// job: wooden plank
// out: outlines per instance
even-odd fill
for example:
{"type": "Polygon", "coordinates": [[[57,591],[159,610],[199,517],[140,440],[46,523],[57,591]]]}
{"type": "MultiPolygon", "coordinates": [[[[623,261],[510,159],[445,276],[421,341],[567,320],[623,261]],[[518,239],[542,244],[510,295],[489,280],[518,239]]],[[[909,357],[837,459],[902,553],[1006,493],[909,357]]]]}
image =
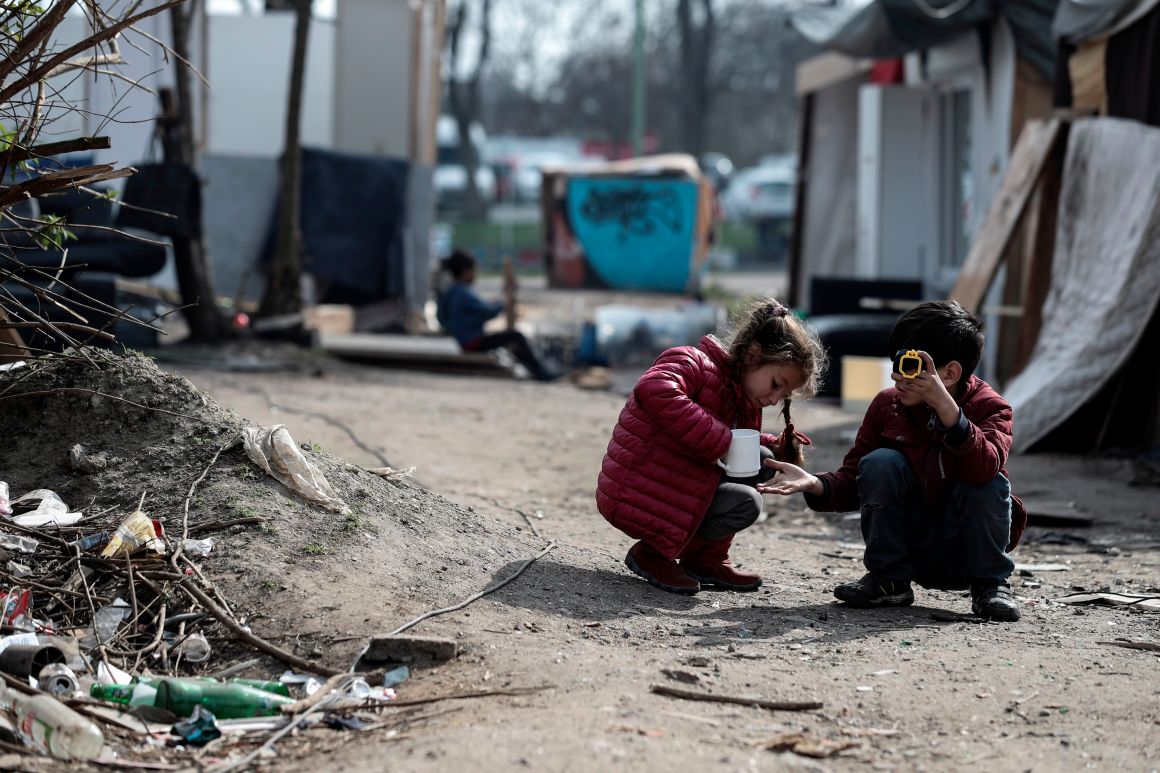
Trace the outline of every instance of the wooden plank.
{"type": "Polygon", "coordinates": [[[363,333],[337,334],[322,332],[320,336],[320,346],[329,353],[338,356],[386,362],[428,364],[501,370],[501,365],[493,354],[484,352],[474,353],[461,351],[458,344],[453,338],[445,336],[417,336],[398,334],[369,334],[363,333]]]}
{"type": "Polygon", "coordinates": [[[1050,288],[1058,215],[1058,209],[1066,154],[1067,140],[1070,124],[1064,123],[1061,128],[1062,134],[1047,162],[1036,190],[1027,225],[1028,239],[1025,246],[1022,295],[1023,314],[1020,325],[1015,372],[1020,372],[1026,365],[1037,341],[1042,321],[1042,307],[1050,288]]]}
{"type": "Polygon", "coordinates": [[[1028,122],[1013,152],[999,191],[993,200],[982,227],[961,269],[950,295],[970,311],[977,311],[994,277],[1003,254],[1020,221],[1028,201],[1049,157],[1062,133],[1062,123],[1056,118],[1049,122],[1035,121],[1028,122]]]}

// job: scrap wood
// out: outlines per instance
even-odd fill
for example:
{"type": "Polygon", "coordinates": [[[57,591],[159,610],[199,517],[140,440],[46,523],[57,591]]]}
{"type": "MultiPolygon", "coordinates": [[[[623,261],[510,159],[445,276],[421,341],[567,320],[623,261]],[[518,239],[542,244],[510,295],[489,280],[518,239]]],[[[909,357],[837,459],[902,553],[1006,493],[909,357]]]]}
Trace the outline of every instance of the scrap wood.
{"type": "Polygon", "coordinates": [[[167,763],[134,761],[128,760],[119,757],[115,759],[104,759],[100,758],[89,760],[90,763],[114,768],[127,768],[131,769],[164,771],[177,770],[181,769],[179,766],[167,763]]]}
{"type": "Polygon", "coordinates": [[[259,517],[247,517],[229,520],[217,520],[198,525],[190,526],[189,533],[193,535],[209,532],[225,530],[234,526],[245,525],[256,525],[265,523],[270,519],[259,517]]]}
{"type": "Polygon", "coordinates": [[[517,508],[513,508],[523,519],[527,524],[534,535],[538,538],[544,539],[543,537],[539,532],[532,519],[524,510],[517,508]]]}
{"type": "Polygon", "coordinates": [[[501,688],[469,691],[458,693],[404,700],[396,700],[384,705],[388,707],[398,707],[420,705],[449,700],[459,700],[486,697],[501,696],[519,696],[528,695],[551,689],[555,689],[555,685],[545,684],[540,686],[501,688]]]}
{"type": "Polygon", "coordinates": [[[760,743],[759,747],[773,751],[789,751],[796,754],[820,759],[832,756],[844,750],[860,746],[860,742],[850,740],[836,741],[812,736],[808,732],[782,733],[769,741],[760,743]]]}
{"type": "Polygon", "coordinates": [[[1136,594],[1104,592],[1095,592],[1091,593],[1081,592],[1050,600],[1055,603],[1082,605],[1094,604],[1114,606],[1132,606],[1155,611],[1160,609],[1160,596],[1136,594]]]}
{"type": "Polygon", "coordinates": [[[845,727],[840,730],[841,734],[853,737],[889,737],[896,736],[900,733],[897,728],[875,728],[845,727]]]}
{"type": "Polygon", "coordinates": [[[1100,641],[1096,644],[1120,647],[1124,648],[1149,651],[1156,651],[1160,652],[1160,644],[1148,642],[1140,642],[1124,640],[1118,640],[1114,641],[1100,641]]]}
{"type": "Polygon", "coordinates": [[[657,694],[690,700],[725,703],[749,706],[756,706],[772,710],[793,711],[810,711],[823,708],[823,703],[814,701],[786,702],[778,702],[755,698],[697,692],[661,685],[651,685],[650,691],[657,694]]]}

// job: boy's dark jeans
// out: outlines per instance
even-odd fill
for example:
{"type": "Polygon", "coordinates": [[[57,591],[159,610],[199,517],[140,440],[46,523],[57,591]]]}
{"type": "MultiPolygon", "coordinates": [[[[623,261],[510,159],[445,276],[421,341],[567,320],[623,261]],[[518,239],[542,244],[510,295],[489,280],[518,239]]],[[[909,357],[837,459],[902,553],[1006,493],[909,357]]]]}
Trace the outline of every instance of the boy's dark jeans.
{"type": "Polygon", "coordinates": [[[923,588],[960,589],[972,586],[991,586],[1005,581],[1013,572],[1014,562],[1006,552],[1011,526],[1010,482],[1002,474],[984,485],[953,484],[950,497],[942,512],[930,512],[922,501],[917,482],[904,456],[891,449],[879,449],[861,458],[857,480],[861,505],[861,527],[866,545],[864,560],[867,570],[882,578],[898,581],[917,581],[923,588]]]}

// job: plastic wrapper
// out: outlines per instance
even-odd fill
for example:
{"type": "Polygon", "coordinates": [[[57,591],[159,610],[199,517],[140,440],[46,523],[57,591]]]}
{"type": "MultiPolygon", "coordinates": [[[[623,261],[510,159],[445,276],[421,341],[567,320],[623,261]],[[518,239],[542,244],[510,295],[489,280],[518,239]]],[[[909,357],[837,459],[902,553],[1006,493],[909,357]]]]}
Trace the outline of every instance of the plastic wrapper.
{"type": "Polygon", "coordinates": [[[343,515],[350,512],[349,507],[336,493],[321,472],[306,459],[284,425],[276,425],[271,427],[247,427],[243,429],[244,447],[250,459],[277,480],[304,498],[343,515]]]}
{"type": "Polygon", "coordinates": [[[160,538],[156,522],[143,512],[139,510],[130,514],[117,529],[101,554],[102,558],[122,557],[143,548],[162,554],[166,553],[164,544],[160,538]]]}

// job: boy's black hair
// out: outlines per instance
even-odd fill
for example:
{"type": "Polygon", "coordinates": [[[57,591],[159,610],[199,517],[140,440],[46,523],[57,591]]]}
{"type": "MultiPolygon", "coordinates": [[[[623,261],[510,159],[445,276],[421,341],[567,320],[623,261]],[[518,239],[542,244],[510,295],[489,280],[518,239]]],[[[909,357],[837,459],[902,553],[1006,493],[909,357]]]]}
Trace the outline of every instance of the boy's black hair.
{"type": "Polygon", "coordinates": [[[955,301],[933,301],[919,304],[900,317],[893,327],[888,340],[888,356],[893,356],[896,351],[913,349],[927,351],[937,367],[942,367],[951,361],[958,361],[962,368],[961,385],[973,374],[981,359],[985,338],[983,330],[983,322],[955,301]]]}
{"type": "Polygon", "coordinates": [[[456,249],[447,257],[441,260],[441,267],[455,278],[459,279],[468,271],[474,268],[477,264],[476,258],[468,252],[460,249],[456,249]]]}

